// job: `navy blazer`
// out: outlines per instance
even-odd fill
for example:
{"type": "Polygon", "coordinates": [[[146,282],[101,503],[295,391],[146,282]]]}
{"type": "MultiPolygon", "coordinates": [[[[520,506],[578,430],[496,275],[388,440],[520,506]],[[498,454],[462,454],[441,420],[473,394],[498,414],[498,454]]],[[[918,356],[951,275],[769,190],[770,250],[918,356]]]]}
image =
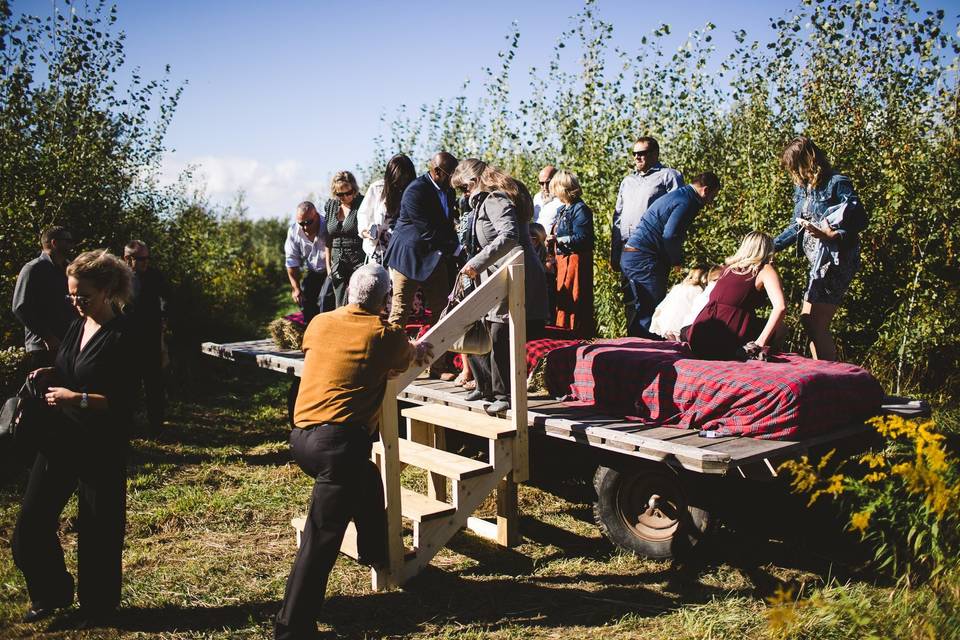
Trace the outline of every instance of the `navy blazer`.
{"type": "Polygon", "coordinates": [[[445,215],[438,193],[430,177],[425,174],[416,179],[405,189],[401,201],[398,219],[384,257],[384,265],[415,281],[425,282],[437,267],[442,257],[452,255],[459,243],[453,220],[457,200],[451,190],[446,193],[450,216],[445,215]]]}

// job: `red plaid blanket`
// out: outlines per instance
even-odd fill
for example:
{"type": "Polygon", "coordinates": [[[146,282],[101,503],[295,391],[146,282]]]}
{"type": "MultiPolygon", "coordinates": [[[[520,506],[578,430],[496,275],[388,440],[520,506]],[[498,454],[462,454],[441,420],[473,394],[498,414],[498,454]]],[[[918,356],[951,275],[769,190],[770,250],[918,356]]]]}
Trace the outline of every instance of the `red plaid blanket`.
{"type": "Polygon", "coordinates": [[[695,360],[684,344],[624,338],[556,349],[548,355],[547,384],[552,395],[570,394],[578,403],[594,406],[605,413],[625,416],[650,425],[714,430],[723,435],[748,435],[768,439],[787,439],[829,430],[863,419],[878,412],[883,394],[878,381],[865,369],[847,364],[812,360],[795,354],[783,354],[768,362],[736,362],[695,360]]]}

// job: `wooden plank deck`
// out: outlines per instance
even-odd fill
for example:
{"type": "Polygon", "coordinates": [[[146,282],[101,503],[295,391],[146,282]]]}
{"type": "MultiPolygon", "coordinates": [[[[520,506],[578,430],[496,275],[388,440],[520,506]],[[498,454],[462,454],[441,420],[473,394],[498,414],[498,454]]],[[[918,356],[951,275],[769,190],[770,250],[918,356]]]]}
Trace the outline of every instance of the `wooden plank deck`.
{"type": "MultiPolygon", "coordinates": [[[[528,398],[528,428],[546,435],[609,451],[667,464],[700,473],[719,475],[738,472],[745,476],[760,469],[769,477],[779,461],[805,453],[812,446],[854,437],[869,430],[865,425],[859,424],[798,441],[773,441],[741,436],[710,438],[699,436],[700,431],[663,427],[648,427],[621,417],[599,414],[595,409],[564,403],[548,398],[528,398]]],[[[278,350],[270,339],[226,344],[204,343],[201,350],[208,355],[297,376],[302,372],[303,354],[297,351],[278,350]]],[[[398,398],[409,402],[421,404],[439,404],[481,412],[485,403],[465,401],[466,391],[450,382],[419,378],[405,388],[398,398]]]]}

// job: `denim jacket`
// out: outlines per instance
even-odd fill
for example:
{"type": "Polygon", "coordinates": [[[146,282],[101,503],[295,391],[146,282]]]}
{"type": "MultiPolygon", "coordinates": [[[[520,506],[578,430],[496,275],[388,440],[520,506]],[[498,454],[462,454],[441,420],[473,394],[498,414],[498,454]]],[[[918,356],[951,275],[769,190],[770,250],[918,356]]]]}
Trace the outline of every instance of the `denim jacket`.
{"type": "Polygon", "coordinates": [[[557,237],[557,251],[565,256],[573,253],[585,253],[593,250],[594,240],[594,233],[593,216],[591,211],[582,200],[578,200],[572,204],[561,206],[557,213],[555,225],[555,233],[557,237]]]}
{"type": "Polygon", "coordinates": [[[866,214],[849,178],[836,173],[831,176],[823,187],[818,189],[808,189],[797,186],[794,192],[794,212],[789,226],[774,239],[774,249],[780,251],[796,242],[798,256],[803,254],[802,248],[804,231],[797,224],[805,209],[809,208],[812,223],[819,224],[826,214],[828,209],[843,202],[848,202],[848,210],[842,222],[834,229],[839,235],[836,241],[841,254],[859,248],[859,232],[866,228],[867,224],[866,214]]]}

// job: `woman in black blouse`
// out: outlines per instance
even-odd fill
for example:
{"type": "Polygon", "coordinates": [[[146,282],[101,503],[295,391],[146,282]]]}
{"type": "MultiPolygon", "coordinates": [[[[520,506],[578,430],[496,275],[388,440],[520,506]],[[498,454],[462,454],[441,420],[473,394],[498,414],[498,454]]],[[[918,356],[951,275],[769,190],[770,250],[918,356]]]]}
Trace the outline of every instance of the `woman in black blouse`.
{"type": "Polygon", "coordinates": [[[32,604],[23,621],[31,623],[73,603],[75,582],[66,567],[58,535],[60,513],[75,491],[78,495],[78,592],[84,624],[93,624],[112,613],[120,603],[126,496],[125,456],[134,376],[129,369],[139,361],[120,312],[131,296],[132,272],[121,260],[102,249],[81,254],[67,267],[69,301],[78,313],[60,345],[54,367],[39,369],[30,374],[44,391],[45,408],[22,430],[28,445],[38,452],[29,478],[13,538],[13,556],[26,581],[32,604]]]}
{"type": "Polygon", "coordinates": [[[365,263],[365,259],[357,216],[363,197],[359,192],[355,177],[348,171],[340,171],[334,175],[331,184],[331,193],[335,196],[327,201],[325,207],[327,238],[326,255],[326,266],[334,291],[337,309],[346,303],[347,285],[354,271],[365,263]]]}

